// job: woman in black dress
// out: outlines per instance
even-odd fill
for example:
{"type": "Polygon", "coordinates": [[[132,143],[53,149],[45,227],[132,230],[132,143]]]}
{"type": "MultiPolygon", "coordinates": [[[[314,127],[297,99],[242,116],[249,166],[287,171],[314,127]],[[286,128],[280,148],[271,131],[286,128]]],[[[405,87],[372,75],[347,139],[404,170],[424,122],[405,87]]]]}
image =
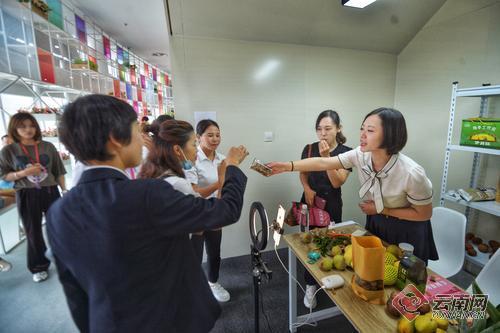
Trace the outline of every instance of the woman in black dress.
{"type": "MultiPolygon", "coordinates": [[[[348,170],[341,169],[337,170],[331,170],[312,172],[300,172],[300,178],[304,191],[301,201],[311,207],[314,203],[315,197],[318,196],[326,201],[325,210],[329,213],[331,221],[342,222],[342,208],[341,187],[347,179],[349,174],[352,169],[348,170]]],[[[340,119],[338,113],[332,110],[325,110],[318,115],[316,122],[316,133],[319,141],[305,146],[302,153],[302,159],[313,157],[332,157],[353,149],[344,145],[346,139],[341,130],[340,119]]],[[[315,280],[306,269],[304,276],[306,283],[306,293],[304,299],[304,306],[314,308],[316,305],[316,300],[314,296],[317,288],[315,280]]]]}

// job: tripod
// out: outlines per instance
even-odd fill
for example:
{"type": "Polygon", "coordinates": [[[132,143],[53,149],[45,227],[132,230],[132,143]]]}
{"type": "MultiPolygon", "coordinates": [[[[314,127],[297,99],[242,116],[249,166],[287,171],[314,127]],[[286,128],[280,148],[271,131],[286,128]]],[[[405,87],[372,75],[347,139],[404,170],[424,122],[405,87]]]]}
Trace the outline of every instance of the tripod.
{"type": "Polygon", "coordinates": [[[272,276],[272,272],[263,260],[260,252],[266,248],[269,229],[272,229],[274,233],[275,246],[279,245],[279,240],[283,232],[282,228],[284,219],[285,211],[280,205],[277,221],[273,221],[270,227],[268,221],[267,214],[263,206],[260,202],[255,202],[251,205],[249,219],[250,235],[252,242],[250,247],[252,260],[252,270],[254,289],[254,318],[255,332],[259,333],[259,287],[262,281],[262,275],[268,280],[271,280],[272,276]],[[260,225],[258,222],[260,219],[260,225]]]}
{"type": "Polygon", "coordinates": [[[252,265],[253,267],[252,272],[253,276],[254,296],[254,319],[255,333],[259,333],[260,328],[259,325],[259,308],[260,310],[259,301],[259,287],[262,281],[263,276],[268,280],[272,280],[272,271],[267,268],[266,262],[263,261],[260,251],[251,244],[252,265]]]}

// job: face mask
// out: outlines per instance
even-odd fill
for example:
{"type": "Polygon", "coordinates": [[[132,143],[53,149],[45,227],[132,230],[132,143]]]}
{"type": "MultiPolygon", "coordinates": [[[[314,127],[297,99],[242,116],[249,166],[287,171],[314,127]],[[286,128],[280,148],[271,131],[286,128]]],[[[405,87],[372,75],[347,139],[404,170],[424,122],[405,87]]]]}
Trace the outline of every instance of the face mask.
{"type": "Polygon", "coordinates": [[[182,149],[181,148],[181,152],[184,158],[185,159],[181,162],[183,170],[189,170],[194,167],[191,161],[187,159],[182,149]]]}

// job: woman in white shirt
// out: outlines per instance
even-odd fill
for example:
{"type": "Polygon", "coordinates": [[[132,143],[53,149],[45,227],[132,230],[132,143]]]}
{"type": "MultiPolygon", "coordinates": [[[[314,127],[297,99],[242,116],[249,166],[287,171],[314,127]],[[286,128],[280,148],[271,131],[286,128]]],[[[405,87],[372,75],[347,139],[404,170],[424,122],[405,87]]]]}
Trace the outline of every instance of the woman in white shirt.
{"type": "Polygon", "coordinates": [[[273,174],[289,171],[320,171],[332,169],[348,169],[354,167],[358,168],[358,176],[361,185],[359,194],[363,201],[359,205],[362,211],[367,215],[366,228],[370,232],[391,244],[406,242],[414,245],[414,254],[426,262],[430,260],[437,260],[438,256],[432,233],[430,221],[432,213],[432,185],[423,168],[410,158],[400,152],[406,144],[407,138],[407,131],[404,117],[399,111],[388,108],[379,108],[369,113],[365,118],[361,127],[360,140],[360,146],[355,149],[334,157],[320,158],[312,158],[299,161],[283,162],[275,162],[268,164],[273,170],[273,174]]]}
{"type": "Polygon", "coordinates": [[[148,154],[139,174],[139,178],[163,178],[177,190],[186,194],[190,194],[199,197],[199,194],[193,190],[190,182],[185,178],[184,169],[190,169],[196,158],[196,138],[193,127],[186,121],[168,120],[166,121],[148,126],[148,131],[153,134],[152,144],[148,154]]]}
{"type": "MultiPolygon", "coordinates": [[[[206,119],[200,121],[196,127],[196,132],[199,143],[195,167],[186,171],[186,177],[192,184],[195,191],[205,198],[217,197],[218,193],[224,182],[225,164],[224,162],[225,156],[216,151],[221,141],[220,130],[218,124],[212,120],[206,119]]],[[[204,231],[203,234],[192,236],[192,241],[201,263],[203,252],[203,246],[205,245],[207,256],[208,270],[207,272],[209,284],[216,299],[220,302],[227,302],[230,298],[229,292],[222,287],[218,282],[221,259],[221,249],[222,229],[204,231]]]]}

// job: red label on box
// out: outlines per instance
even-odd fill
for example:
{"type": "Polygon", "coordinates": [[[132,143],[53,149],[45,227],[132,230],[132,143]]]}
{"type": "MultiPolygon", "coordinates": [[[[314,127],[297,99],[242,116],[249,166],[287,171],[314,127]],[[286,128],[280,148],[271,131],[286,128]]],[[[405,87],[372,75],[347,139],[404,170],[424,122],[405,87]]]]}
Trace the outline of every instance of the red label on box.
{"type": "Polygon", "coordinates": [[[436,295],[468,295],[468,293],[459,288],[445,278],[437,274],[429,275],[427,282],[426,287],[425,297],[430,301],[432,301],[436,295]]]}

